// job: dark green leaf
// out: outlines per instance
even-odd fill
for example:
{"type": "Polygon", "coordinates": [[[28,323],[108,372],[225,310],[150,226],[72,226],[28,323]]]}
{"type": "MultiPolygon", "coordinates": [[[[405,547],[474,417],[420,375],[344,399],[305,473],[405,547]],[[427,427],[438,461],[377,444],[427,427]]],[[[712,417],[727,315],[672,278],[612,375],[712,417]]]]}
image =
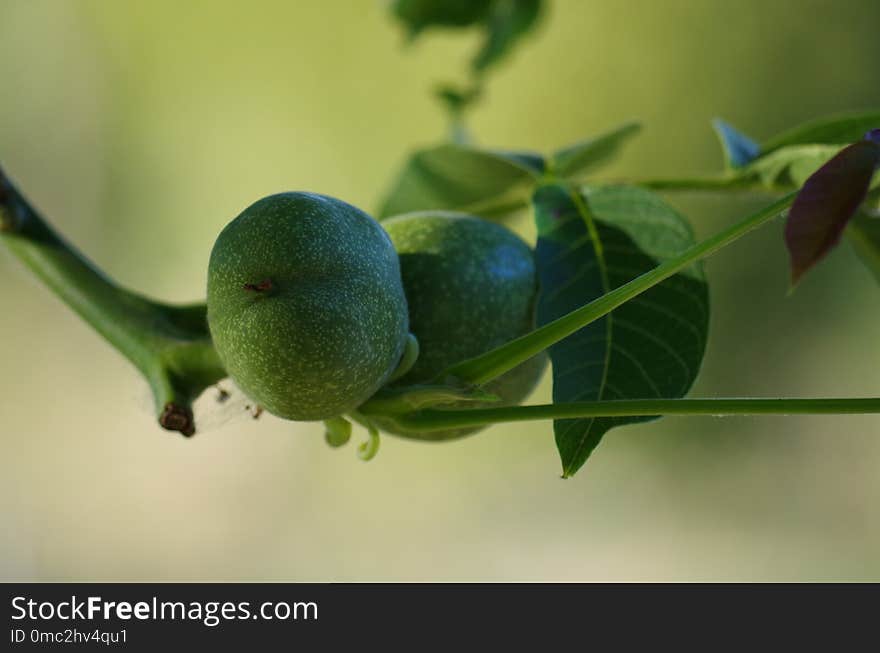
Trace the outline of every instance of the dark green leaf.
{"type": "Polygon", "coordinates": [[[409,159],[378,212],[380,219],[402,213],[423,210],[460,210],[491,218],[511,207],[525,204],[537,178],[543,170],[543,159],[537,154],[483,150],[461,145],[445,144],[415,152],[409,159]]]}
{"type": "Polygon", "coordinates": [[[865,265],[874,275],[880,283],[880,218],[871,216],[860,212],[847,228],[846,233],[856,252],[865,265]]]}
{"type": "Polygon", "coordinates": [[[805,123],[769,139],[761,145],[762,156],[786,146],[804,144],[828,144],[841,146],[861,139],[865,133],[880,126],[880,111],[867,111],[840,114],[819,119],[805,123]]]}
{"type": "Polygon", "coordinates": [[[807,179],[790,210],[786,221],[785,240],[791,259],[791,281],[794,286],[805,273],[828,254],[839,241],[845,228],[866,197],[875,171],[880,163],[880,144],[869,138],[847,146],[807,179]]]}
{"type": "MultiPolygon", "coordinates": [[[[564,186],[556,185],[539,188],[533,199],[539,236],[536,253],[541,289],[538,305],[538,323],[544,325],[646,272],[695,243],[688,222],[655,195],[637,187],[607,187],[595,189],[582,196],[564,186]]],[[[670,278],[548,349],[553,366],[553,402],[639,398],[668,398],[685,396],[695,379],[703,357],[708,327],[708,289],[701,269],[698,265],[670,278]]],[[[651,418],[556,419],[554,429],[565,476],[571,476],[581,467],[606,432],[613,427],[651,418]]]]}
{"type": "Polygon", "coordinates": [[[503,58],[511,49],[515,43],[535,25],[539,16],[542,4],[541,0],[497,0],[487,19],[486,30],[486,38],[482,47],[473,61],[473,68],[477,71],[482,71],[503,58]]]}
{"type": "Polygon", "coordinates": [[[623,144],[640,130],[640,123],[630,122],[594,138],[585,140],[557,151],[551,156],[551,166],[556,175],[562,178],[572,178],[585,170],[603,163],[615,155],[623,144]]]}
{"type": "Polygon", "coordinates": [[[721,119],[716,118],[712,123],[713,127],[725,153],[725,161],[729,167],[735,169],[746,165],[758,157],[760,153],[760,148],[758,144],[721,119]]]}

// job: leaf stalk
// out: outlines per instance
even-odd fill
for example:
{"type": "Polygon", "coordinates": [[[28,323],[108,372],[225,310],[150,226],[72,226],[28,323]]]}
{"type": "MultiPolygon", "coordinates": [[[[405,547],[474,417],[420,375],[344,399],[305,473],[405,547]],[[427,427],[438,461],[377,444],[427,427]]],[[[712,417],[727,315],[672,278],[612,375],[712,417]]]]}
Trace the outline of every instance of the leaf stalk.
{"type": "Polygon", "coordinates": [[[493,408],[453,409],[428,409],[390,417],[403,429],[424,432],[489,425],[498,423],[556,419],[690,415],[733,416],[766,415],[872,414],[880,413],[880,398],[695,398],[691,399],[645,399],[607,400],[493,408]]]}

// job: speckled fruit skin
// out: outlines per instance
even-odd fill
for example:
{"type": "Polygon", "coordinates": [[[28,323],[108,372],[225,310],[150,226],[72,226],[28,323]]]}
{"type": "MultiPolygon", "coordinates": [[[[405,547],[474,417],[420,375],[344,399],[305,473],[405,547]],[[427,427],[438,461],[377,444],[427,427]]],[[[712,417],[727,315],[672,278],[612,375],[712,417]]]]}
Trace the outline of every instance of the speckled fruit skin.
{"type": "Polygon", "coordinates": [[[400,360],[408,330],[407,305],[401,281],[398,259],[388,235],[374,219],[356,207],[330,197],[304,192],[287,192],[266,197],[251,205],[223,229],[215,244],[209,262],[207,298],[209,328],[219,355],[233,381],[253,400],[278,417],[294,420],[321,420],[350,411],[368,399],[387,379],[400,360]]]}
{"type": "MultiPolygon", "coordinates": [[[[410,312],[410,330],[419,340],[420,354],[413,368],[393,385],[406,385],[429,381],[452,364],[481,354],[534,329],[534,309],[537,291],[537,279],[533,253],[526,243],[505,227],[470,215],[450,212],[418,212],[395,217],[382,222],[400,257],[401,272],[410,312]]],[[[531,393],[546,367],[546,356],[539,355],[486,385],[486,389],[502,398],[494,406],[519,404],[531,393]]],[[[446,440],[477,432],[479,428],[420,433],[404,431],[380,419],[381,426],[388,432],[424,440],[446,440]]]]}

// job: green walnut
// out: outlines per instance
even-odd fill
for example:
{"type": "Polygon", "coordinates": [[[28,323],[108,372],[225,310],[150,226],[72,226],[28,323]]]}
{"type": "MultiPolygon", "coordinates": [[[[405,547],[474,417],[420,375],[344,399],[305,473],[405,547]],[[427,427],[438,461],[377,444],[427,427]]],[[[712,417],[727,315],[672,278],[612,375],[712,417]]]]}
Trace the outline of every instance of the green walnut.
{"type": "Polygon", "coordinates": [[[265,197],[248,207],[222,230],[211,252],[208,274],[207,305],[210,331],[218,353],[231,378],[252,399],[274,415],[291,420],[321,420],[354,410],[384,384],[398,364],[408,335],[408,315],[397,255],[387,234],[375,220],[356,207],[330,197],[304,192],[288,192],[265,197]]]}
{"type": "MultiPolygon", "coordinates": [[[[533,330],[537,285],[537,279],[533,253],[526,243],[505,227],[470,215],[450,212],[418,212],[395,217],[382,221],[400,257],[401,273],[409,307],[410,331],[418,338],[420,354],[414,366],[393,385],[411,385],[430,381],[451,365],[481,354],[533,330]]],[[[546,367],[546,356],[540,354],[486,385],[485,389],[502,399],[492,405],[513,405],[522,402],[533,390],[546,367]]],[[[391,423],[380,420],[381,427],[389,432],[425,440],[447,440],[472,433],[481,429],[461,429],[438,432],[405,432],[391,423]]]]}

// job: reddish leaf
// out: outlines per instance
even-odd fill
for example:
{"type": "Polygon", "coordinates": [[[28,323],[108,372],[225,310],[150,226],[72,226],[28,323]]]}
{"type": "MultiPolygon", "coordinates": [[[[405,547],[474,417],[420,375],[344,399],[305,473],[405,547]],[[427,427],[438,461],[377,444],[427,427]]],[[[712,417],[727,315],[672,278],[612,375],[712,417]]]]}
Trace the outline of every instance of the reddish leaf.
{"type": "Polygon", "coordinates": [[[873,130],[867,134],[864,140],[846,147],[808,178],[789,212],[785,232],[786,243],[791,257],[791,280],[793,287],[807,271],[824,257],[838,243],[847,224],[866,197],[874,171],[880,163],[880,130],[873,130]]]}

